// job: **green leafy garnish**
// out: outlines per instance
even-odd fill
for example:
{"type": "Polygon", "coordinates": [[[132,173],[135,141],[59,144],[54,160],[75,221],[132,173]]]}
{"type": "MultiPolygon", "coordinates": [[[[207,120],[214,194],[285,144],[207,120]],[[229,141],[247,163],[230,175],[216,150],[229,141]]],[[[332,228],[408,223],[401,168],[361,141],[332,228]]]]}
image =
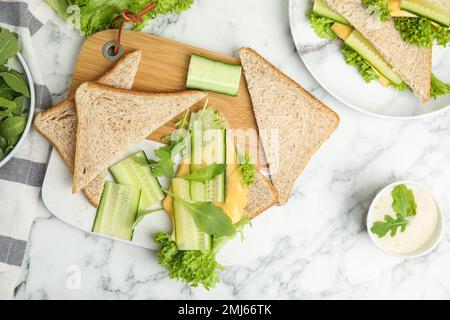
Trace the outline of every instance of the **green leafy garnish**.
{"type": "Polygon", "coordinates": [[[20,73],[16,71],[12,70],[11,71],[5,72],[1,72],[0,75],[8,86],[13,90],[23,95],[23,96],[30,97],[30,95],[28,87],[25,81],[20,73]]]}
{"type": "Polygon", "coordinates": [[[151,214],[156,212],[163,211],[163,209],[159,208],[158,209],[146,210],[140,210],[137,215],[132,227],[133,231],[135,229],[138,224],[142,221],[144,217],[151,214]]]}
{"type": "Polygon", "coordinates": [[[378,79],[378,77],[376,73],[370,64],[366,62],[360,54],[347,45],[343,45],[342,52],[345,60],[347,64],[354,66],[359,72],[363,78],[366,83],[368,83],[372,81],[378,79]]]}
{"type": "Polygon", "coordinates": [[[416,215],[416,211],[417,205],[414,198],[413,192],[407,188],[405,184],[400,184],[393,189],[391,193],[393,200],[392,207],[396,215],[396,219],[395,219],[389,215],[384,216],[384,221],[379,221],[374,223],[371,229],[371,232],[377,235],[381,238],[383,237],[390,231],[391,237],[394,237],[397,233],[399,227],[403,233],[405,231],[408,224],[407,218],[411,217],[416,215]]]}
{"type": "Polygon", "coordinates": [[[256,170],[255,166],[252,162],[250,157],[248,153],[244,156],[238,152],[239,167],[244,185],[249,186],[253,184],[254,183],[255,175],[255,170],[256,170]]]}
{"type": "Polygon", "coordinates": [[[155,242],[161,245],[158,251],[158,262],[167,269],[171,279],[179,279],[189,284],[193,287],[201,285],[206,289],[210,289],[214,287],[219,283],[220,279],[217,271],[223,270],[223,266],[216,261],[216,256],[219,251],[227,242],[235,237],[236,233],[241,233],[241,240],[243,240],[243,230],[246,225],[251,223],[245,215],[234,227],[236,231],[233,235],[227,236],[213,236],[213,240],[212,249],[207,251],[198,251],[194,250],[184,251],[179,251],[176,244],[167,233],[158,233],[155,238],[155,242]]]}
{"type": "Polygon", "coordinates": [[[403,217],[416,216],[416,210],[417,206],[415,202],[413,192],[407,188],[405,184],[402,184],[395,187],[391,192],[393,199],[392,207],[395,212],[403,217]]]}
{"type": "Polygon", "coordinates": [[[450,84],[448,84],[440,80],[433,74],[432,73],[431,88],[431,96],[435,99],[439,96],[450,94],[450,84]]]}
{"type": "Polygon", "coordinates": [[[214,179],[215,177],[224,172],[226,168],[226,164],[212,164],[200,169],[193,172],[189,174],[184,176],[180,176],[180,178],[193,182],[198,182],[205,183],[209,181],[214,179]]]}
{"type": "Polygon", "coordinates": [[[9,59],[13,57],[18,53],[20,49],[19,44],[17,37],[17,34],[13,33],[8,30],[0,28],[0,65],[4,65],[9,59]]]}
{"type": "Polygon", "coordinates": [[[27,118],[26,112],[23,108],[24,96],[29,97],[30,95],[27,84],[21,73],[10,69],[10,63],[20,49],[18,39],[18,35],[5,29],[0,28],[0,160],[2,160],[16,145],[25,129],[27,118]]]}
{"type": "Polygon", "coordinates": [[[390,16],[388,8],[388,0],[362,0],[363,4],[373,11],[373,13],[377,15],[380,21],[386,21],[390,19],[390,16]]]}
{"type": "Polygon", "coordinates": [[[396,17],[394,20],[396,29],[400,32],[404,40],[407,42],[423,47],[431,48],[436,39],[437,45],[446,46],[450,41],[450,31],[446,27],[433,25],[431,21],[424,17],[396,17]]]}
{"type": "MultiPolygon", "coordinates": [[[[89,36],[96,32],[111,28],[111,24],[113,19],[120,14],[122,9],[127,9],[137,13],[143,9],[149,2],[148,0],[45,0],[57,13],[61,18],[73,24],[76,29],[89,36]],[[79,25],[76,24],[79,17],[79,25]]],[[[140,30],[145,27],[148,21],[161,14],[180,13],[190,8],[194,0],[151,0],[158,5],[155,9],[144,15],[143,22],[135,25],[133,30],[140,30]]]]}
{"type": "Polygon", "coordinates": [[[160,247],[158,251],[158,260],[160,264],[166,268],[171,279],[179,279],[189,284],[193,287],[198,287],[198,285],[202,285],[205,289],[210,289],[214,287],[219,283],[220,279],[216,271],[223,270],[223,266],[216,261],[216,251],[196,251],[192,250],[188,251],[179,251],[176,244],[171,238],[169,234],[163,233],[158,233],[155,238],[156,243],[160,244],[160,247]]]}
{"type": "Polygon", "coordinates": [[[311,26],[317,35],[318,37],[326,39],[335,39],[337,35],[333,32],[331,28],[335,21],[326,17],[317,14],[313,12],[312,11],[309,15],[309,21],[311,26]]]}
{"type": "Polygon", "coordinates": [[[395,219],[389,215],[384,216],[384,223],[383,221],[379,221],[374,223],[371,229],[371,232],[377,235],[381,238],[387,235],[388,232],[390,232],[391,237],[394,237],[397,233],[398,228],[401,228],[401,232],[405,232],[408,222],[402,215],[398,214],[397,213],[397,218],[395,219]]]}
{"type": "Polygon", "coordinates": [[[402,91],[410,90],[410,87],[406,84],[407,83],[403,81],[399,84],[396,84],[392,82],[390,82],[389,86],[393,87],[395,90],[402,91]]]}
{"type": "Polygon", "coordinates": [[[155,155],[160,159],[157,161],[150,159],[148,165],[151,169],[153,174],[157,177],[172,177],[174,173],[174,163],[172,159],[172,145],[167,145],[155,150],[155,155]]]}
{"type": "Polygon", "coordinates": [[[191,202],[184,200],[170,192],[166,191],[171,196],[178,201],[180,201],[185,208],[187,208],[194,218],[196,224],[200,230],[214,236],[230,236],[234,235],[236,231],[231,221],[231,220],[222,208],[215,206],[208,202],[191,202]]]}

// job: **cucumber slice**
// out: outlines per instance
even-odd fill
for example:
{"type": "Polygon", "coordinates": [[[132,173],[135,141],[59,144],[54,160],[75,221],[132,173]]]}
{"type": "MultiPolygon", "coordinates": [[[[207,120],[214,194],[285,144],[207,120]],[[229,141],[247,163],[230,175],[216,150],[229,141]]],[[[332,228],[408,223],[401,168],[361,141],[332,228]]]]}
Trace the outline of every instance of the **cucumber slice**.
{"type": "MultiPolygon", "coordinates": [[[[192,128],[191,159],[191,171],[194,172],[202,168],[203,166],[203,128],[202,121],[198,120],[194,120],[192,128]]],[[[200,182],[191,182],[190,187],[191,197],[193,201],[206,202],[208,197],[207,188],[205,184],[200,182]]]]}
{"type": "Polygon", "coordinates": [[[92,231],[98,233],[117,238],[127,240],[131,240],[133,235],[133,226],[138,210],[141,191],[135,187],[122,185],[107,181],[105,184],[103,192],[92,231]]]}
{"type": "Polygon", "coordinates": [[[335,21],[346,25],[350,25],[350,23],[342,16],[331,9],[324,1],[325,0],[314,0],[313,12],[317,14],[328,18],[335,21]]]}
{"type": "MultiPolygon", "coordinates": [[[[203,155],[204,163],[208,165],[213,164],[226,164],[226,129],[210,129],[203,132],[203,155]]],[[[207,201],[214,202],[225,202],[226,178],[226,173],[224,172],[215,178],[207,183],[207,201]]]]}
{"type": "MultiPolygon", "coordinates": [[[[174,198],[173,201],[175,228],[175,235],[177,246],[179,250],[210,250],[212,241],[211,236],[199,230],[192,215],[182,202],[174,198]]],[[[189,182],[180,178],[174,178],[172,181],[172,190],[174,195],[186,201],[191,201],[189,194],[189,182]]]]}
{"type": "Polygon", "coordinates": [[[450,8],[448,8],[435,4],[429,2],[424,0],[401,0],[401,8],[419,15],[430,19],[442,24],[446,26],[450,26],[450,8]]]}
{"type": "Polygon", "coordinates": [[[152,174],[150,167],[146,166],[148,162],[145,152],[141,151],[128,158],[110,167],[109,170],[117,183],[135,187],[142,190],[139,206],[139,210],[145,210],[151,207],[157,202],[162,200],[165,196],[157,179],[152,174]]]}
{"type": "Polygon", "coordinates": [[[242,69],[241,65],[233,65],[218,61],[212,60],[208,58],[194,54],[193,54],[191,58],[188,74],[186,88],[205,90],[229,95],[233,96],[237,96],[239,88],[242,69]]]}
{"type": "Polygon", "coordinates": [[[359,31],[355,30],[346,38],[345,43],[356,51],[372,66],[379,72],[392,82],[396,84],[401,84],[403,81],[401,77],[397,74],[381,55],[359,31]]]}

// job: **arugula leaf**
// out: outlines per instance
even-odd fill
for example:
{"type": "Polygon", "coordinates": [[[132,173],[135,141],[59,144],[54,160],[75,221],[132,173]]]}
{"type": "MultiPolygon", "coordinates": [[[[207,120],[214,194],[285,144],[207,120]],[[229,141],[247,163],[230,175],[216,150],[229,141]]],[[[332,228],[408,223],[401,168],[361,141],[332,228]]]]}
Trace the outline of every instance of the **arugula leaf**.
{"type": "Polygon", "coordinates": [[[432,74],[431,87],[431,98],[432,96],[435,100],[438,96],[446,95],[450,93],[450,84],[445,83],[437,78],[434,74],[432,74]]]}
{"type": "Polygon", "coordinates": [[[161,159],[159,161],[149,160],[150,164],[149,165],[152,170],[152,173],[157,177],[161,177],[165,176],[168,177],[172,177],[174,173],[174,163],[171,155],[172,147],[169,145],[167,145],[155,150],[155,155],[161,159]]]}
{"type": "Polygon", "coordinates": [[[2,65],[6,63],[9,59],[13,57],[18,53],[20,49],[19,44],[17,37],[18,36],[14,33],[9,31],[10,30],[0,28],[0,65],[2,65]]]}
{"type": "Polygon", "coordinates": [[[198,182],[205,183],[213,179],[220,174],[226,169],[226,164],[213,164],[195,171],[185,176],[180,176],[180,178],[193,182],[198,182]]]}
{"type": "Polygon", "coordinates": [[[256,170],[255,166],[251,161],[249,154],[246,154],[244,157],[242,154],[238,154],[239,160],[239,166],[242,177],[243,182],[246,186],[250,186],[254,183],[255,175],[255,170],[256,170]]]}
{"type": "Polygon", "coordinates": [[[148,215],[156,212],[163,211],[163,209],[159,208],[158,209],[148,210],[143,210],[139,211],[134,222],[132,226],[133,231],[139,223],[144,219],[144,217],[148,215]]]}
{"type": "Polygon", "coordinates": [[[338,36],[333,32],[331,28],[335,21],[326,17],[317,14],[313,12],[311,12],[308,17],[311,26],[319,38],[328,39],[334,39],[338,36]]]}
{"type": "Polygon", "coordinates": [[[20,73],[16,71],[12,70],[11,71],[5,72],[1,72],[0,75],[8,86],[16,92],[17,92],[23,95],[23,96],[30,97],[30,95],[28,87],[25,81],[20,73]]]}
{"type": "Polygon", "coordinates": [[[6,139],[11,139],[15,138],[23,133],[24,130],[26,125],[26,121],[25,117],[21,116],[12,116],[14,117],[9,117],[4,120],[0,123],[0,135],[6,139]]]}
{"type": "Polygon", "coordinates": [[[397,218],[395,219],[389,215],[385,215],[384,219],[384,223],[383,221],[379,221],[374,223],[371,229],[371,232],[377,235],[381,238],[387,235],[388,232],[390,232],[391,237],[394,237],[397,233],[398,228],[400,228],[401,232],[405,232],[408,222],[403,215],[397,214],[397,218]]]}
{"type": "Polygon", "coordinates": [[[392,207],[396,214],[396,219],[389,215],[385,215],[384,221],[378,221],[374,223],[371,229],[371,232],[378,235],[380,238],[385,236],[389,232],[391,232],[391,237],[394,237],[397,233],[398,228],[401,228],[401,232],[405,231],[408,224],[408,220],[406,218],[416,215],[416,211],[417,205],[414,198],[413,192],[407,188],[405,184],[400,184],[393,189],[391,193],[393,200],[392,207]]]}
{"type": "Polygon", "coordinates": [[[231,220],[222,208],[215,206],[208,202],[189,202],[167,191],[165,192],[169,194],[176,200],[181,202],[184,207],[189,210],[193,217],[197,225],[200,230],[214,236],[233,236],[236,232],[231,220]]]}
{"type": "Polygon", "coordinates": [[[408,217],[416,215],[416,211],[417,205],[415,202],[413,192],[407,188],[405,184],[401,184],[396,186],[391,192],[393,199],[392,207],[395,212],[399,215],[403,217],[408,217]]]}
{"type": "Polygon", "coordinates": [[[359,72],[363,78],[366,83],[370,82],[378,79],[378,77],[372,66],[365,61],[360,54],[347,45],[343,45],[342,52],[345,60],[347,64],[354,66],[359,72]]]}
{"type": "Polygon", "coordinates": [[[390,16],[388,8],[388,0],[362,0],[363,4],[369,8],[373,13],[377,14],[378,17],[380,21],[386,21],[390,19],[390,16]]]}

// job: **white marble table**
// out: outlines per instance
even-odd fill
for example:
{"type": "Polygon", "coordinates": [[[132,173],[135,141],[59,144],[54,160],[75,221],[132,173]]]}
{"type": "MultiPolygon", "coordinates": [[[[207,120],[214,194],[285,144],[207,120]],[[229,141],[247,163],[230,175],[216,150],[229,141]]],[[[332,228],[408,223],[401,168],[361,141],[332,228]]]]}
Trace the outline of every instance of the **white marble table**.
{"type": "MultiPolygon", "coordinates": [[[[15,297],[36,299],[47,298],[121,299],[136,298],[176,299],[195,298],[296,298],[450,298],[450,237],[448,233],[438,248],[428,256],[412,260],[393,258],[378,251],[371,243],[365,230],[365,216],[372,197],[379,188],[398,179],[407,179],[421,182],[433,190],[447,214],[450,208],[448,193],[450,189],[450,111],[419,120],[384,120],[371,117],[350,109],[325,93],[311,77],[298,57],[288,28],[288,0],[197,0],[195,6],[187,13],[179,17],[164,18],[152,23],[145,31],[231,55],[241,46],[250,46],[257,50],[341,115],[340,128],[314,158],[298,181],[290,202],[286,207],[272,209],[255,220],[244,245],[245,253],[235,266],[229,267],[222,273],[222,284],[213,290],[193,289],[167,278],[166,273],[157,263],[153,252],[85,234],[59,221],[50,214],[37,220],[33,226],[23,267],[22,281],[15,297]],[[73,280],[74,274],[80,275],[80,284],[73,280]]],[[[56,18],[40,29],[41,46],[41,66],[55,99],[62,99],[68,86],[82,40],[56,18]]]]}

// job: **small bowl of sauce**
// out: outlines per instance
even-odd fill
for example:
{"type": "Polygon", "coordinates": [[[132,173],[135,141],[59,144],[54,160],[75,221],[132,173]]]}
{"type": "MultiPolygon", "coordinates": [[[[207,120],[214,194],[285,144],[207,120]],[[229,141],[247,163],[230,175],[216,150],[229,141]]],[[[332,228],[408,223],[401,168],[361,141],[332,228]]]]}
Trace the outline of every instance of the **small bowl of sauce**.
{"type": "Polygon", "coordinates": [[[425,255],[432,251],[438,244],[443,236],[445,219],[436,200],[430,191],[425,187],[414,182],[406,181],[400,181],[387,186],[380,191],[374,199],[369,209],[367,220],[367,229],[370,237],[376,246],[386,253],[399,257],[416,257],[425,255]]]}

